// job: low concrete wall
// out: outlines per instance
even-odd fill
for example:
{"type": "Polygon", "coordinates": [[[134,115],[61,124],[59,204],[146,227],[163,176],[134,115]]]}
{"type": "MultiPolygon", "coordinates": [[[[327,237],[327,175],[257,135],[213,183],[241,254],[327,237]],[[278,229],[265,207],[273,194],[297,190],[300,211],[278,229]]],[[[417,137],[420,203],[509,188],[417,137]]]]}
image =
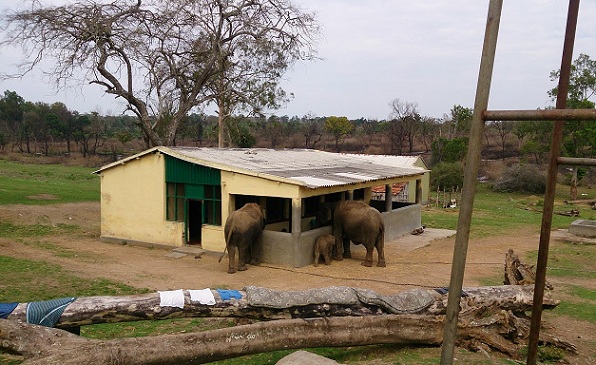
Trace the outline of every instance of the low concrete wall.
{"type": "Polygon", "coordinates": [[[569,228],[568,232],[577,236],[585,237],[590,238],[596,238],[596,221],[588,220],[580,220],[573,221],[569,228]]]}
{"type": "Polygon", "coordinates": [[[327,234],[332,234],[332,226],[326,226],[319,228],[303,232],[300,237],[300,240],[296,249],[293,263],[294,267],[300,267],[308,265],[313,264],[314,260],[314,245],[316,240],[320,235],[327,234]]]}
{"type": "Polygon", "coordinates": [[[262,249],[260,257],[260,262],[277,265],[288,266],[292,266],[293,262],[293,256],[292,235],[289,233],[276,231],[264,230],[262,237],[262,249]]]}
{"type": "MultiPolygon", "coordinates": [[[[302,267],[314,263],[314,243],[317,237],[323,234],[332,234],[332,226],[326,226],[319,228],[301,232],[298,242],[295,245],[292,240],[292,234],[290,233],[267,230],[263,230],[263,240],[262,251],[260,256],[262,262],[276,265],[292,267],[302,267]]],[[[421,227],[421,206],[417,204],[413,204],[388,212],[382,213],[385,223],[385,242],[391,241],[411,232],[415,229],[421,227]]]]}
{"type": "Polygon", "coordinates": [[[261,258],[261,262],[266,263],[283,266],[294,267],[301,267],[314,263],[314,243],[317,237],[323,234],[332,234],[332,227],[327,226],[303,232],[302,232],[295,248],[292,239],[293,237],[291,233],[263,230],[263,236],[261,258]]]}
{"type": "Polygon", "coordinates": [[[417,204],[413,204],[387,212],[382,213],[385,223],[385,242],[393,240],[411,232],[415,229],[421,227],[421,205],[417,204]]]}

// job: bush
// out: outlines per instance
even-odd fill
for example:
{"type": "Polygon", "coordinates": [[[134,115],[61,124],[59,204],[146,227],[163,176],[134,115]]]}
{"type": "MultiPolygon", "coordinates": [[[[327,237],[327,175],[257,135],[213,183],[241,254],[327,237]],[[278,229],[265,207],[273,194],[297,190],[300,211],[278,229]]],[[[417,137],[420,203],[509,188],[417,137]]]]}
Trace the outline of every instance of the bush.
{"type": "Polygon", "coordinates": [[[504,170],[501,176],[492,187],[495,192],[523,192],[533,194],[544,194],[546,189],[546,177],[544,172],[534,165],[524,164],[516,164],[504,170]]]}
{"type": "Polygon", "coordinates": [[[457,162],[463,160],[466,154],[468,142],[468,138],[461,138],[447,139],[440,137],[431,143],[432,157],[432,164],[457,162]]]}
{"type": "Polygon", "coordinates": [[[455,162],[449,163],[440,163],[433,167],[431,173],[431,179],[430,183],[433,190],[441,190],[450,189],[458,187],[461,188],[463,185],[463,179],[464,173],[462,164],[455,162]]]}

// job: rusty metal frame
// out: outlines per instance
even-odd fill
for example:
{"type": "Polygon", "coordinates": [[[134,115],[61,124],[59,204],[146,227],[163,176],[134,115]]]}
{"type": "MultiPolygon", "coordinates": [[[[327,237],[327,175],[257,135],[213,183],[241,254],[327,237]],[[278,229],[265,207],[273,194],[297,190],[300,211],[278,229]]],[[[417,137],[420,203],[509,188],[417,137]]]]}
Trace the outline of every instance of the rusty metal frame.
{"type": "Polygon", "coordinates": [[[566,29],[556,105],[556,109],[544,110],[509,110],[493,111],[487,110],[502,4],[503,0],[490,0],[483,48],[477,87],[464,176],[464,181],[453,258],[440,365],[449,365],[453,363],[453,358],[462,288],[473,208],[485,121],[554,121],[547,179],[547,183],[542,219],[536,275],[528,349],[527,365],[536,365],[548,256],[558,165],[575,165],[596,166],[596,159],[560,157],[564,120],[596,120],[596,109],[565,109],[566,105],[576,28],[579,11],[579,0],[570,0],[569,4],[566,29]]]}

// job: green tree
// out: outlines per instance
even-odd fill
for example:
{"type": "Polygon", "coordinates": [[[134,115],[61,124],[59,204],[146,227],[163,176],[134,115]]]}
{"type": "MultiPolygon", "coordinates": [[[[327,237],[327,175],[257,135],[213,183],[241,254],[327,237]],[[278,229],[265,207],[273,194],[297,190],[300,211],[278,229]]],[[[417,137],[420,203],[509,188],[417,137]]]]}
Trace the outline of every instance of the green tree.
{"type": "Polygon", "coordinates": [[[462,164],[459,162],[443,162],[434,166],[431,172],[431,188],[435,190],[449,190],[463,187],[463,179],[464,173],[462,164]]]}
{"type": "Polygon", "coordinates": [[[253,131],[254,130],[254,126],[251,120],[247,118],[241,117],[231,117],[226,120],[226,128],[228,132],[229,136],[228,138],[232,145],[236,147],[245,148],[249,148],[253,147],[256,143],[256,138],[253,131]]]}
{"type": "Polygon", "coordinates": [[[467,150],[468,138],[462,138],[448,139],[440,137],[431,143],[432,159],[432,164],[435,165],[441,163],[453,163],[462,161],[465,156],[467,150]]]}
{"type": "Polygon", "coordinates": [[[19,95],[13,91],[6,90],[0,100],[0,131],[4,132],[5,139],[4,144],[7,144],[9,140],[13,142],[13,146],[20,140],[21,132],[23,125],[23,117],[25,100],[19,95]]]}
{"type": "Polygon", "coordinates": [[[335,148],[336,152],[340,152],[340,148],[343,143],[345,139],[352,131],[354,127],[347,117],[344,116],[340,117],[334,116],[330,116],[325,119],[324,129],[326,133],[328,133],[333,137],[335,144],[335,148]]]}
{"type": "Polygon", "coordinates": [[[469,132],[470,127],[473,113],[473,109],[469,108],[459,105],[454,105],[452,109],[450,110],[450,114],[443,124],[444,132],[447,136],[447,138],[452,139],[458,137],[466,136],[469,132]]]}
{"type": "MultiPolygon", "coordinates": [[[[596,60],[591,60],[589,56],[585,54],[580,54],[576,60],[572,63],[569,84],[566,106],[571,109],[594,109],[595,103],[591,100],[596,94],[596,60]]],[[[569,121],[565,123],[564,130],[564,137],[562,147],[562,152],[566,155],[572,157],[587,157],[594,158],[596,153],[594,149],[596,145],[596,127],[594,127],[596,120],[590,121],[569,121]]],[[[574,166],[571,179],[570,189],[571,200],[577,199],[578,167],[574,166]]],[[[551,99],[555,100],[558,93],[558,88],[556,87],[547,92],[551,99]]],[[[550,72],[551,81],[559,80],[560,70],[550,72]]]]}

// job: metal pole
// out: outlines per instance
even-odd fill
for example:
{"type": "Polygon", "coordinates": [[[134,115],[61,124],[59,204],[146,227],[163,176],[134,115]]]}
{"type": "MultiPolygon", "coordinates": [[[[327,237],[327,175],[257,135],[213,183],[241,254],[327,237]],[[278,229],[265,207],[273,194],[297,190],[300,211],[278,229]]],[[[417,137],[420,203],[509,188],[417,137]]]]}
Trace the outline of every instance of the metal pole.
{"type": "MultiPolygon", "coordinates": [[[[558,120],[554,124],[550,154],[550,158],[546,184],[546,191],[543,212],[536,273],[528,349],[527,365],[536,365],[544,292],[546,277],[546,269],[548,258],[553,209],[556,190],[556,181],[564,124],[563,120],[558,120]]],[[[565,37],[556,105],[556,109],[565,109],[566,107],[572,58],[579,7],[579,0],[570,0],[569,4],[565,37]]]]}
{"type": "Polygon", "coordinates": [[[596,109],[543,109],[539,110],[488,110],[483,113],[483,119],[486,121],[545,121],[568,120],[592,120],[596,119],[596,109]]]}
{"type": "Polygon", "coordinates": [[[502,5],[502,0],[490,0],[486,28],[475,101],[464,175],[464,179],[453,259],[447,306],[440,365],[450,365],[453,361],[459,310],[466,260],[474,198],[476,189],[478,168],[479,168],[484,126],[482,114],[487,109],[495,55],[502,5]]]}

